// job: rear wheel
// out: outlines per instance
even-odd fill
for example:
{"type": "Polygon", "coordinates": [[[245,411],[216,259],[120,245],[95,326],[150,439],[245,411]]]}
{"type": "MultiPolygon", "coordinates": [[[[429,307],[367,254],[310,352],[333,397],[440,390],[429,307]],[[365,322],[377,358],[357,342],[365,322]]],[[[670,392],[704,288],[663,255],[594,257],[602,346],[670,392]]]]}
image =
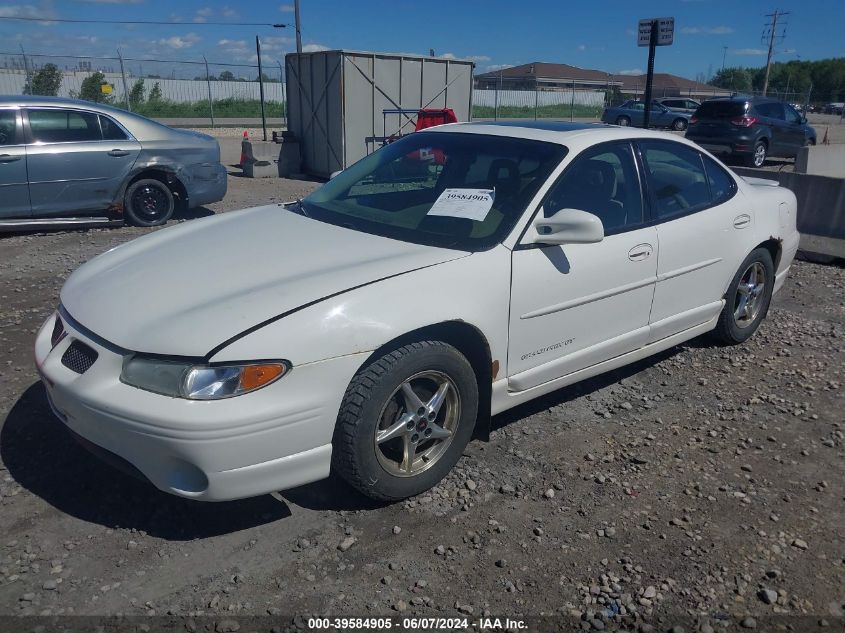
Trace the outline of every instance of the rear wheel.
{"type": "Polygon", "coordinates": [[[631,122],[630,118],[626,116],[619,116],[616,120],[616,125],[623,126],[630,126],[631,122]]]}
{"type": "Polygon", "coordinates": [[[350,383],[341,406],[334,436],[332,461],[335,471],[361,492],[375,499],[397,500],[418,494],[437,484],[451,469],[460,457],[472,434],[477,414],[478,392],[475,374],[469,362],[458,350],[441,341],[424,341],[400,347],[382,356],[360,370],[350,383]]]}
{"type": "Polygon", "coordinates": [[[679,118],[674,121],[672,125],[672,129],[678,131],[682,131],[686,129],[688,124],[686,120],[682,118],[679,118]]]}
{"type": "Polygon", "coordinates": [[[748,255],[739,268],[725,296],[725,304],[713,334],[721,342],[732,345],[741,343],[751,337],[767,314],[771,299],[774,283],[774,266],[770,252],[764,248],[757,248],[748,255]]]}
{"type": "Polygon", "coordinates": [[[765,141],[760,140],[755,143],[752,153],[745,159],[748,166],[758,168],[763,167],[767,154],[767,146],[765,141]]]}
{"type": "Polygon", "coordinates": [[[168,187],[160,181],[155,179],[141,179],[131,184],[127,189],[125,196],[125,212],[128,222],[136,226],[150,227],[166,223],[173,215],[175,208],[174,196],[168,187]]]}

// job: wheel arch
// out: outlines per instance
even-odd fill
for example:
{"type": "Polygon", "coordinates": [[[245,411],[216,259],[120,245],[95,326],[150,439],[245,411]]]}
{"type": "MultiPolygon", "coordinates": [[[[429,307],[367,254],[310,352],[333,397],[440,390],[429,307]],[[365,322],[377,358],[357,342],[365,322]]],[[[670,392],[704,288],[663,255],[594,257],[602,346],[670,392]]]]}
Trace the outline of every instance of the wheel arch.
{"type": "Polygon", "coordinates": [[[372,352],[360,367],[365,367],[371,362],[388,352],[413,342],[428,340],[438,340],[450,345],[462,353],[470,363],[476,376],[479,397],[477,421],[474,431],[474,437],[485,440],[489,439],[492,390],[492,382],[500,370],[501,362],[492,360],[490,347],[487,339],[480,329],[465,321],[457,320],[449,320],[421,327],[407,332],[386,342],[372,352]]]}
{"type": "MultiPolygon", "coordinates": [[[[745,260],[751,252],[760,248],[766,249],[771,255],[775,272],[777,272],[782,254],[782,240],[772,237],[771,237],[756,245],[744,254],[741,261],[737,263],[737,268],[743,260],[745,260]]],[[[733,277],[733,275],[727,282],[725,286],[723,295],[727,293],[730,287],[733,277]]]]}

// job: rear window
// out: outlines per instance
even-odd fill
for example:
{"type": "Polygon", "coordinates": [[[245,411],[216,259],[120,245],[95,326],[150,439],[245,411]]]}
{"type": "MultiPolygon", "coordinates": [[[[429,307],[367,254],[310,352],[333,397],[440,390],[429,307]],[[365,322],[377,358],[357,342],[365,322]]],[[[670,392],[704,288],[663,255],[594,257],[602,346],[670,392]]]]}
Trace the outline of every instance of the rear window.
{"type": "Polygon", "coordinates": [[[697,109],[696,114],[699,118],[706,118],[723,119],[732,118],[744,115],[746,106],[745,102],[739,101],[709,101],[704,103],[697,109]]]}

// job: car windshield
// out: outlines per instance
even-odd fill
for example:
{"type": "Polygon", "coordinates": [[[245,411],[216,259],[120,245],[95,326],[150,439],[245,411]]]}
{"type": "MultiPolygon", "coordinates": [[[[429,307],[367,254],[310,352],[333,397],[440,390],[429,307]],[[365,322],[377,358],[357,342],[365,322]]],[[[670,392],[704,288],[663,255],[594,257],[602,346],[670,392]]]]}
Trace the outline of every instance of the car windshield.
{"type": "Polygon", "coordinates": [[[565,146],[547,142],[502,136],[492,136],[469,133],[416,132],[384,147],[343,171],[292,209],[317,220],[365,232],[410,242],[471,251],[485,250],[502,241],[511,230],[541,186],[566,154],[565,146]]]}

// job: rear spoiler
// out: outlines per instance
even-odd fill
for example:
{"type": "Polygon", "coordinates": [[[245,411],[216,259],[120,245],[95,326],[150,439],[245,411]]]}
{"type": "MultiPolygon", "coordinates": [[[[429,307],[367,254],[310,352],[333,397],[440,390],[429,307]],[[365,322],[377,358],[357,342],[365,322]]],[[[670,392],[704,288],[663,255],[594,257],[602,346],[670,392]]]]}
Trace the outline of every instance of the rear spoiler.
{"type": "Polygon", "coordinates": [[[747,176],[741,176],[744,181],[751,185],[757,186],[761,186],[778,187],[780,183],[776,180],[772,180],[747,176]]]}

